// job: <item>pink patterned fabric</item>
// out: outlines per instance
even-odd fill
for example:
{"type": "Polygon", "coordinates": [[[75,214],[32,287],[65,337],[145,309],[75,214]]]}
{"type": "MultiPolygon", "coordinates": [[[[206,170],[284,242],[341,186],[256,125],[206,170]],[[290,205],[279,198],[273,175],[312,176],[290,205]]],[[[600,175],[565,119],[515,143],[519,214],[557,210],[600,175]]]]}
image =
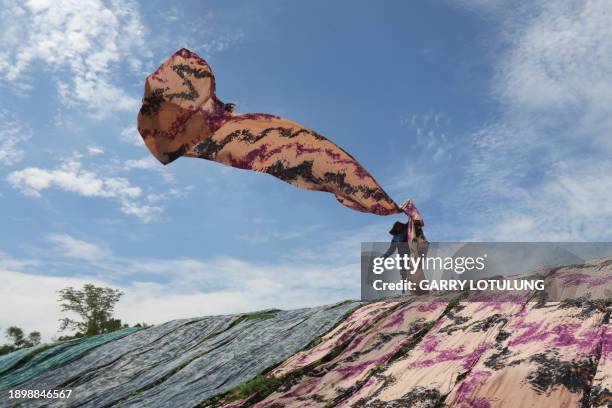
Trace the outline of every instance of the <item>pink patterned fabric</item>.
{"type": "MultiPolygon", "coordinates": [[[[609,320],[612,309],[612,258],[577,265],[540,271],[538,278],[545,279],[545,291],[519,291],[511,293],[484,292],[474,293],[467,298],[425,296],[407,297],[369,304],[357,311],[319,344],[292,357],[270,374],[282,379],[301,368],[306,373],[293,379],[253,406],[260,407],[404,407],[429,408],[438,406],[468,408],[537,407],[610,407],[612,403],[612,338],[609,320]],[[450,309],[449,301],[453,299],[461,300],[450,309]]],[[[522,279],[526,277],[515,275],[505,279],[522,279]]]]}
{"type": "MultiPolygon", "coordinates": [[[[143,103],[138,116],[138,129],[151,153],[162,163],[167,164],[182,156],[201,158],[238,168],[252,170],[269,174],[300,188],[333,193],[342,204],[354,210],[381,215],[397,214],[404,211],[390,197],[363,166],[348,153],[332,142],[316,132],[292,121],[274,115],[259,113],[233,114],[233,104],[225,104],[216,97],[214,76],[207,62],[187,49],[180,49],[146,79],[143,103]]],[[[418,212],[412,203],[406,210],[416,216],[418,212]]]]}

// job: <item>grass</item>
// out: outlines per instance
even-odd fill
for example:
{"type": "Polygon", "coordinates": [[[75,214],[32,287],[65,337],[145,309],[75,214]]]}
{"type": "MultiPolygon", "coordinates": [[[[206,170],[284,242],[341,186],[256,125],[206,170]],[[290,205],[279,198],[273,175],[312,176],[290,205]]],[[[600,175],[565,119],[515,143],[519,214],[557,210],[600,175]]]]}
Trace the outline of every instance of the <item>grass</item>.
{"type": "Polygon", "coordinates": [[[243,406],[250,406],[264,399],[285,385],[293,384],[303,376],[311,367],[296,370],[284,376],[279,378],[271,376],[258,375],[254,378],[222,394],[210,398],[202,402],[198,407],[213,407],[248,398],[243,406]]]}
{"type": "Polygon", "coordinates": [[[269,310],[264,310],[251,313],[243,314],[239,318],[232,322],[228,328],[228,330],[241,323],[246,321],[257,320],[261,320],[270,319],[276,317],[281,310],[277,309],[267,309],[269,310]]]}
{"type": "MultiPolygon", "coordinates": [[[[266,398],[273,393],[285,387],[290,387],[302,378],[305,374],[334,359],[345,349],[349,342],[337,346],[318,361],[310,365],[293,371],[279,378],[260,374],[248,381],[222,394],[210,398],[202,402],[198,407],[214,407],[240,400],[248,399],[243,405],[248,407],[266,398]]],[[[430,322],[422,327],[413,337],[411,341],[400,350],[389,362],[404,356],[416,347],[430,330],[436,322],[430,322]]],[[[247,320],[271,318],[276,316],[278,310],[268,310],[240,316],[233,325],[247,320]]],[[[463,296],[458,296],[450,301],[438,320],[442,318],[462,300],[463,296]]],[[[347,311],[327,333],[333,329],[365,304],[360,304],[347,311]]],[[[366,380],[373,375],[384,372],[387,364],[374,366],[368,374],[366,380]]],[[[317,337],[301,350],[309,349],[320,343],[326,333],[317,337]]],[[[444,400],[443,396],[436,406],[443,406],[444,400]]],[[[262,372],[268,373],[276,365],[262,372]]]]}
{"type": "MultiPolygon", "coordinates": [[[[213,407],[249,398],[244,406],[250,406],[264,399],[284,386],[291,386],[304,376],[308,372],[320,365],[330,361],[339,355],[349,342],[335,347],[321,359],[308,366],[292,371],[281,377],[276,377],[259,374],[254,378],[222,394],[214,396],[202,402],[198,407],[213,407]]],[[[279,310],[268,310],[244,315],[235,321],[234,325],[247,320],[271,318],[276,316],[279,310]]],[[[311,348],[319,343],[324,335],[328,333],[364,304],[360,304],[355,307],[347,311],[330,330],[316,338],[307,345],[301,351],[311,348]]],[[[262,372],[267,373],[279,364],[275,364],[262,372]]]]}

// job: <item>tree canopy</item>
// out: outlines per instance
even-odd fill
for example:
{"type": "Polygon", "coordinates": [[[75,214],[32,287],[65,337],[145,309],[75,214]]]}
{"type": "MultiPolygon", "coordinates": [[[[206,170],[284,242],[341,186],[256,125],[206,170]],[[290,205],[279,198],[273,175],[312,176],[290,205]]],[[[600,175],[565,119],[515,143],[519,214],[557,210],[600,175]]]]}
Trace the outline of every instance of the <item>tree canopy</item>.
{"type": "Polygon", "coordinates": [[[73,287],[68,287],[59,291],[59,300],[62,311],[68,311],[76,313],[80,318],[79,320],[67,318],[60,319],[60,331],[71,330],[76,330],[76,337],[89,336],[115,331],[123,327],[120,320],[113,318],[114,307],[124,293],[120,291],[107,287],[99,287],[92,284],[85,284],[82,289],[76,289],[73,287]]]}
{"type": "Polygon", "coordinates": [[[12,326],[6,329],[6,338],[13,344],[7,344],[0,346],[0,355],[6,354],[19,349],[24,348],[31,347],[35,346],[39,344],[41,340],[41,334],[37,331],[31,331],[26,338],[24,331],[20,328],[16,326],[12,326]]]}

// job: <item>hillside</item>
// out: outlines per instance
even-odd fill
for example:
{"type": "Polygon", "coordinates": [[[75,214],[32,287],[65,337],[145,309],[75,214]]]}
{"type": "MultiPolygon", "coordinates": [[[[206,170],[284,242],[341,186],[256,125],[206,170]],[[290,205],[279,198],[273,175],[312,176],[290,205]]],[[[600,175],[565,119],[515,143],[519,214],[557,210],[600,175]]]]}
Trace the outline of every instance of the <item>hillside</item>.
{"type": "Polygon", "coordinates": [[[291,311],[268,311],[249,315],[221,316],[175,321],[145,329],[129,329],[104,336],[15,353],[0,358],[0,407],[16,406],[16,400],[7,400],[7,389],[73,389],[73,394],[68,401],[50,400],[23,401],[18,407],[68,406],[91,407],[180,407],[214,406],[301,407],[485,407],[523,406],[612,407],[612,343],[609,319],[612,306],[612,259],[539,271],[539,275],[546,280],[546,292],[528,292],[485,298],[476,294],[454,293],[399,297],[368,304],[349,302],[331,306],[291,311]]]}
{"type": "Polygon", "coordinates": [[[336,322],[358,304],[352,301],[336,305],[289,311],[267,311],[244,315],[206,317],[174,321],[144,329],[132,328],[83,340],[68,341],[49,347],[41,346],[0,357],[0,407],[13,407],[17,401],[9,399],[8,389],[73,389],[69,400],[44,400],[21,402],[20,407],[51,407],[68,406],[91,407],[129,406],[150,407],[177,407],[190,406],[236,386],[308,345],[313,339],[331,329],[336,322]]]}

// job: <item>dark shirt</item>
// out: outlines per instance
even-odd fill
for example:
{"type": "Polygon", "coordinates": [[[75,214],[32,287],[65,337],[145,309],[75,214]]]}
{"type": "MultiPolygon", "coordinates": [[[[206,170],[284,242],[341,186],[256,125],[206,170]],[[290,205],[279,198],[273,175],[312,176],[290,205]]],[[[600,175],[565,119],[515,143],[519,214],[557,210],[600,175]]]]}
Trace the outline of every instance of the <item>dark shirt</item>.
{"type": "Polygon", "coordinates": [[[393,235],[390,246],[383,256],[385,258],[392,254],[397,250],[401,254],[403,248],[405,253],[407,249],[407,228],[402,233],[393,235]]]}

